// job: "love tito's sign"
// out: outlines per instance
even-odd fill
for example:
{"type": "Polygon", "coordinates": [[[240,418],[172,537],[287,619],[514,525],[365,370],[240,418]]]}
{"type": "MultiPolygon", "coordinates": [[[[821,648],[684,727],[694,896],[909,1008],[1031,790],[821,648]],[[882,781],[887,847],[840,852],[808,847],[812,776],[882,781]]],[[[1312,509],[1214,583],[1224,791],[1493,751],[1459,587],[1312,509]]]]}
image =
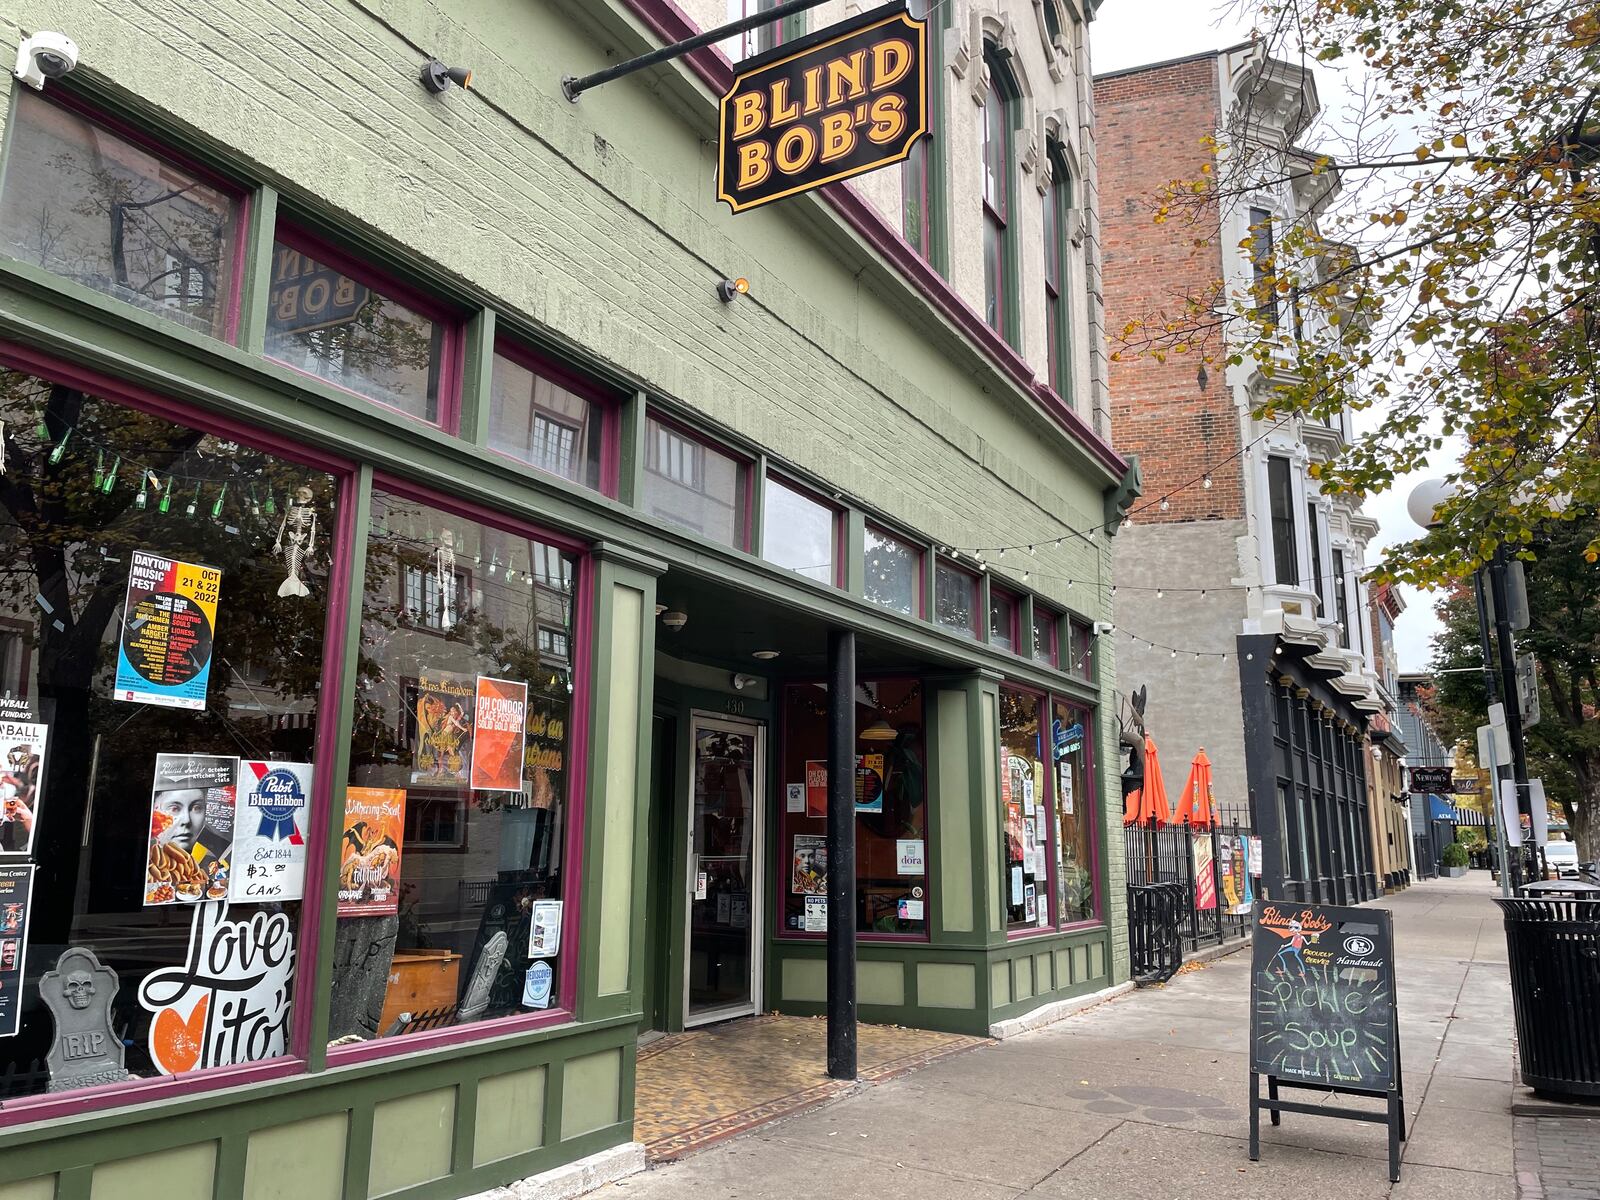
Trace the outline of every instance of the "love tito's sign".
{"type": "Polygon", "coordinates": [[[897,11],[878,10],[742,63],[729,92],[722,98],[718,196],[736,213],[904,160],[917,140],[927,134],[926,22],[897,11]]]}

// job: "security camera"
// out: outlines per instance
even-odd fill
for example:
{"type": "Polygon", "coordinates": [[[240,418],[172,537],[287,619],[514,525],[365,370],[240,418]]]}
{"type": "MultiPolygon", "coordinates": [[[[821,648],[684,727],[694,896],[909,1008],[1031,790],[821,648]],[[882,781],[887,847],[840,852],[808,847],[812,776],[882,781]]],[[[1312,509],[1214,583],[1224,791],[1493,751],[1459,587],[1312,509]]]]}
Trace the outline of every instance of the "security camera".
{"type": "Polygon", "coordinates": [[[19,46],[14,73],[21,81],[37,90],[41,90],[46,79],[60,78],[75,69],[79,60],[79,49],[74,41],[62,34],[54,32],[41,32],[23,40],[19,46]]]}
{"type": "Polygon", "coordinates": [[[1101,636],[1109,635],[1115,631],[1115,625],[1107,621],[1100,620],[1094,622],[1092,627],[1094,635],[1101,636]]]}

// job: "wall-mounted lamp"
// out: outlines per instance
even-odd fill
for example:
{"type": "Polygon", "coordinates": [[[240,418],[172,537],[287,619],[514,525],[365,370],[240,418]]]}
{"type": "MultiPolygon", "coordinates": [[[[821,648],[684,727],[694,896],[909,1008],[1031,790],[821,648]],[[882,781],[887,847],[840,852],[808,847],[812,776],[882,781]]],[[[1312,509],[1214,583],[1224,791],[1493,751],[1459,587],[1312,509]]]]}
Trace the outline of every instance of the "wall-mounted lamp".
{"type": "Polygon", "coordinates": [[[742,691],[761,682],[760,677],[735,672],[731,676],[730,682],[735,691],[742,691]]]}
{"type": "Polygon", "coordinates": [[[687,623],[687,616],[685,612],[673,610],[665,612],[661,617],[662,624],[674,632],[680,631],[687,623]]]}
{"type": "Polygon", "coordinates": [[[883,718],[879,719],[861,730],[857,735],[859,740],[877,742],[894,741],[898,736],[898,731],[883,718]]]}
{"type": "Polygon", "coordinates": [[[452,85],[457,85],[464,89],[470,88],[472,73],[470,69],[462,67],[449,67],[437,59],[431,59],[421,68],[420,79],[423,86],[431,93],[440,94],[449,90],[452,85]]]}
{"type": "Polygon", "coordinates": [[[749,290],[749,281],[743,277],[737,278],[724,278],[717,285],[716,292],[719,299],[724,303],[730,303],[739,295],[747,294],[749,290]]]}

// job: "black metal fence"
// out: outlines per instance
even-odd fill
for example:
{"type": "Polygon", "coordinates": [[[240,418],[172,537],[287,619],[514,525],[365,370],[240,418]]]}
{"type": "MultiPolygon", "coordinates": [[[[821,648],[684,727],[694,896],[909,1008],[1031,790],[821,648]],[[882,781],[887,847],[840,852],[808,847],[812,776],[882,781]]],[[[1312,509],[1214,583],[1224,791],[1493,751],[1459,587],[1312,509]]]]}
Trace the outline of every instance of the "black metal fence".
{"type": "MultiPolygon", "coordinates": [[[[1245,879],[1251,870],[1259,871],[1259,864],[1245,865],[1245,855],[1235,851],[1236,840],[1251,836],[1247,816],[1241,811],[1223,810],[1218,824],[1208,831],[1193,830],[1186,825],[1156,829],[1134,826],[1124,827],[1126,872],[1129,900],[1130,940],[1135,946],[1151,947],[1151,965],[1162,966],[1168,940],[1176,944],[1180,955],[1247,936],[1251,917],[1245,902],[1245,879]],[[1156,884],[1174,885],[1174,899],[1139,891],[1156,884]],[[1150,928],[1150,921],[1177,921],[1174,930],[1150,928]]],[[[1257,886],[1254,878],[1249,878],[1251,891],[1257,886]]]]}

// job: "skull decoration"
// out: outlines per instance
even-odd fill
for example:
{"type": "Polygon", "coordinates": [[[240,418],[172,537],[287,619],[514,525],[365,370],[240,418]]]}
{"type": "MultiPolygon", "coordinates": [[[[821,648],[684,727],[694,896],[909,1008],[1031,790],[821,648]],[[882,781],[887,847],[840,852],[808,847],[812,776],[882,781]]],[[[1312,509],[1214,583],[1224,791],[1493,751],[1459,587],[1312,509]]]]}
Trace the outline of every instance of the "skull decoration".
{"type": "Polygon", "coordinates": [[[96,989],[92,974],[84,969],[70,972],[63,984],[63,991],[68,1004],[75,1010],[83,1010],[87,1009],[96,993],[96,989]]]}

